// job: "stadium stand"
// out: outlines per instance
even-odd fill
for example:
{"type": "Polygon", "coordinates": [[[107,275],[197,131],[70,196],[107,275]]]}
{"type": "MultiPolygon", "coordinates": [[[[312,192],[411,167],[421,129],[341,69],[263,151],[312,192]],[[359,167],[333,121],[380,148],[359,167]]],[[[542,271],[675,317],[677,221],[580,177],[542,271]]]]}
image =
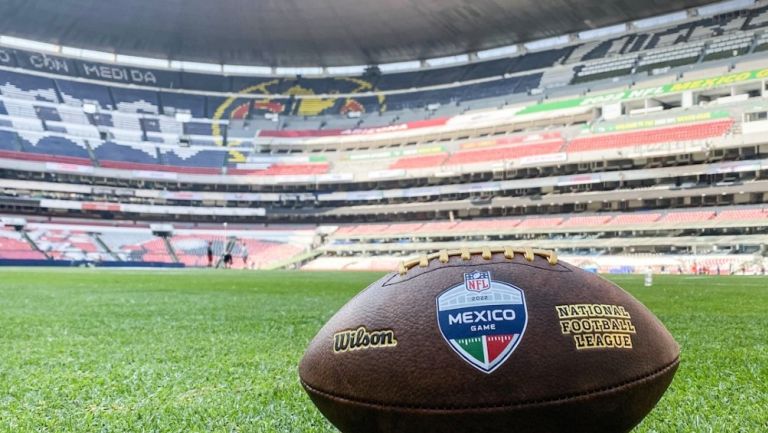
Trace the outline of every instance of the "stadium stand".
{"type": "Polygon", "coordinates": [[[568,146],[568,152],[595,151],[607,149],[663,143],[698,140],[723,136],[730,130],[735,122],[731,119],[688,125],[617,134],[601,134],[588,137],[579,137],[572,140],[568,146]]]}
{"type": "MultiPolygon", "coordinates": [[[[139,262],[145,260],[144,254],[147,250],[141,246],[154,240],[154,237],[149,230],[118,229],[116,230],[103,231],[99,230],[98,236],[105,246],[119,261],[128,262],[139,262]]],[[[165,255],[160,254],[163,259],[166,259],[165,255]]],[[[149,255],[145,261],[149,261],[149,255]]]]}
{"type": "Polygon", "coordinates": [[[111,110],[115,108],[114,102],[109,92],[108,87],[89,83],[85,83],[66,80],[58,80],[57,85],[61,94],[63,103],[80,107],[85,103],[92,103],[96,104],[101,108],[107,110],[111,110]]]}
{"type": "Polygon", "coordinates": [[[106,141],[91,144],[95,156],[99,162],[99,166],[113,168],[135,168],[141,165],[160,165],[156,147],[149,145],[137,143],[128,143],[113,141],[106,141]]]}
{"type": "Polygon", "coordinates": [[[431,167],[435,167],[443,165],[447,158],[447,154],[442,154],[411,157],[401,158],[389,166],[390,169],[407,169],[431,167]]]}
{"type": "Polygon", "coordinates": [[[30,243],[26,242],[20,233],[8,227],[0,227],[0,259],[29,260],[42,260],[47,258],[41,251],[33,249],[30,243]]]}
{"type": "MultiPolygon", "coordinates": [[[[352,253],[381,255],[383,261],[461,242],[540,242],[569,254],[618,256],[625,249],[661,254],[689,250],[702,239],[734,246],[734,256],[759,253],[766,230],[765,171],[767,166],[764,50],[768,49],[766,7],[710,17],[694,17],[657,28],[541,50],[521,49],[514,56],[418,71],[339,77],[238,77],[155,70],[160,80],[151,86],[80,76],[77,68],[66,77],[32,70],[22,62],[0,68],[0,180],[19,181],[0,186],[0,211],[49,218],[101,218],[117,225],[107,229],[50,226],[2,231],[8,255],[45,260],[151,262],[207,266],[207,244],[212,241],[217,258],[227,251],[250,258],[235,267],[267,268],[306,252],[309,243],[222,233],[219,223],[310,223],[322,256],[308,267],[323,268],[350,247],[352,253]],[[146,227],[119,227],[123,221],[170,222],[184,227],[166,238],[156,236],[146,227]],[[196,224],[217,224],[216,229],[200,229],[196,224]]],[[[717,257],[705,262],[730,267],[733,262],[717,257]]],[[[600,266],[620,268],[620,263],[607,260],[600,266]]],[[[369,268],[362,262],[344,266],[369,268]]]]}
{"type": "Polygon", "coordinates": [[[30,238],[34,241],[38,248],[46,253],[52,260],[95,261],[110,260],[111,258],[96,242],[91,236],[84,232],[52,229],[53,230],[39,230],[30,232],[30,238]]]}

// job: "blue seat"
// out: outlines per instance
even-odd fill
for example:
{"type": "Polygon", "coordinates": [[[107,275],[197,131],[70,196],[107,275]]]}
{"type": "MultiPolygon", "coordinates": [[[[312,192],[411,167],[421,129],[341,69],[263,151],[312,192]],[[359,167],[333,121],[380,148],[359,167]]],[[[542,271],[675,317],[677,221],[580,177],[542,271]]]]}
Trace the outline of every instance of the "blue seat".
{"type": "Polygon", "coordinates": [[[24,152],[61,156],[83,158],[89,159],[90,157],[84,143],[77,143],[71,139],[61,136],[51,135],[49,136],[42,136],[35,142],[29,141],[22,136],[20,140],[24,152]]]}
{"type": "Polygon", "coordinates": [[[18,137],[16,133],[12,131],[0,130],[0,150],[13,151],[20,151],[21,149],[19,145],[18,137]]]}
{"type": "Polygon", "coordinates": [[[760,17],[764,14],[768,13],[768,5],[760,8],[755,9],[750,12],[749,17],[745,22],[741,30],[750,30],[764,27],[768,26],[768,20],[757,20],[754,18],[760,17]]]}
{"type": "Polygon", "coordinates": [[[143,118],[139,120],[143,131],[148,132],[162,132],[160,126],[158,119],[154,118],[143,118]]]}
{"type": "Polygon", "coordinates": [[[516,62],[512,64],[508,72],[513,73],[545,68],[551,67],[557,62],[566,59],[573,51],[576,47],[564,47],[564,48],[548,50],[544,51],[531,53],[518,57],[516,62]]]}
{"type": "Polygon", "coordinates": [[[105,86],[60,79],[56,81],[64,102],[78,105],[85,101],[89,101],[96,102],[102,109],[114,109],[113,103],[107,87],[105,86]]]}
{"type": "Polygon", "coordinates": [[[121,111],[152,114],[159,114],[159,105],[158,95],[156,92],[144,90],[112,87],[114,88],[110,88],[117,109],[121,111]]]}
{"type": "Polygon", "coordinates": [[[222,168],[228,155],[226,151],[206,150],[199,150],[192,148],[183,148],[179,149],[160,149],[160,157],[163,164],[173,166],[186,167],[222,168]]]}
{"type": "Polygon", "coordinates": [[[62,120],[59,114],[57,109],[55,107],[39,106],[35,106],[35,110],[38,118],[44,121],[54,121],[59,122],[62,120]]]}
{"type": "Polygon", "coordinates": [[[188,94],[177,93],[161,92],[160,95],[161,104],[166,114],[170,112],[169,108],[173,108],[174,111],[181,110],[188,110],[194,118],[205,118],[205,105],[206,101],[204,96],[188,94]]]}
{"type": "Polygon", "coordinates": [[[99,126],[113,127],[114,125],[111,114],[107,113],[97,113],[93,114],[89,114],[88,116],[90,123],[94,125],[99,126]]]}
{"type": "Polygon", "coordinates": [[[18,98],[33,99],[41,101],[52,102],[58,103],[59,101],[55,90],[55,86],[53,80],[47,78],[8,71],[0,71],[0,91],[5,95],[18,98]]]}
{"type": "Polygon", "coordinates": [[[189,122],[184,124],[184,134],[189,135],[213,135],[212,127],[211,123],[195,122],[189,122]]]}
{"type": "Polygon", "coordinates": [[[468,81],[478,79],[498,76],[502,76],[508,71],[514,60],[508,58],[494,60],[481,62],[468,66],[465,74],[463,78],[464,81],[468,81]]]}
{"type": "Polygon", "coordinates": [[[618,38],[615,38],[607,41],[603,41],[594,48],[582,56],[581,61],[586,61],[600,59],[606,56],[613,44],[618,38]]]}
{"type": "Polygon", "coordinates": [[[419,81],[422,76],[422,72],[410,72],[387,74],[381,75],[376,84],[376,87],[381,90],[396,90],[413,88],[417,86],[419,81]]]}
{"type": "Polygon", "coordinates": [[[132,146],[128,144],[123,144],[111,141],[107,141],[94,148],[94,153],[97,159],[101,161],[115,161],[146,164],[158,164],[158,160],[156,154],[156,148],[145,146],[132,146]],[[154,155],[151,153],[154,149],[154,155]]]}
{"type": "Polygon", "coordinates": [[[180,88],[187,89],[194,89],[211,91],[226,92],[232,91],[230,78],[226,77],[204,74],[185,72],[181,74],[181,84],[180,88]]]}

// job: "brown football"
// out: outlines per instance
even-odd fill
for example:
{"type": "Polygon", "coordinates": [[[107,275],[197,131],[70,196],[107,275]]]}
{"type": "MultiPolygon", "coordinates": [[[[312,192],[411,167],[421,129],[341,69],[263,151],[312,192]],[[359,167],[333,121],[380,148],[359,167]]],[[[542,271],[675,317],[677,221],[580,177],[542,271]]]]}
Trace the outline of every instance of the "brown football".
{"type": "Polygon", "coordinates": [[[552,252],[528,249],[483,248],[443,251],[400,266],[400,272],[389,274],[362,291],[329,320],[310,344],[299,368],[302,384],[320,411],[343,433],[626,433],[650,412],[670,384],[679,363],[679,346],[658,319],[636,299],[609,281],[558,260],[552,252]]]}

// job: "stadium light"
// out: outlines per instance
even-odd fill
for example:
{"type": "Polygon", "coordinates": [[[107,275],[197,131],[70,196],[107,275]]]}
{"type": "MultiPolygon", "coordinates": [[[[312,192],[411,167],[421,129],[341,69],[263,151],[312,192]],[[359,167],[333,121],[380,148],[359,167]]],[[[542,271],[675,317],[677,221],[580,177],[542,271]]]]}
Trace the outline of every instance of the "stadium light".
{"type": "Polygon", "coordinates": [[[106,52],[82,49],[73,47],[65,46],[61,46],[61,53],[68,56],[76,57],[86,59],[99,61],[114,62],[115,60],[115,54],[106,52]]]}
{"type": "Polygon", "coordinates": [[[294,76],[303,75],[323,75],[323,67],[278,67],[274,69],[276,75],[294,76]]]}
{"type": "Polygon", "coordinates": [[[271,67],[263,66],[232,65],[226,64],[225,63],[222,68],[224,74],[241,75],[270,75],[273,73],[273,69],[271,67]]]}
{"type": "Polygon", "coordinates": [[[480,59],[497,58],[495,57],[509,56],[518,53],[519,49],[517,45],[512,45],[491,49],[479,51],[475,54],[480,59]]]}
{"type": "Polygon", "coordinates": [[[400,62],[388,63],[378,65],[380,72],[395,72],[420,69],[421,65],[421,61],[408,61],[404,62],[400,62]]]}
{"type": "Polygon", "coordinates": [[[542,50],[556,46],[568,44],[570,41],[570,37],[566,35],[559,36],[530,42],[524,44],[525,48],[532,51],[542,50]]]}
{"type": "Polygon", "coordinates": [[[54,44],[35,41],[27,39],[8,36],[0,36],[0,45],[32,50],[56,53],[60,52],[60,46],[54,44]]]}
{"type": "Polygon", "coordinates": [[[338,75],[342,76],[349,75],[359,75],[364,73],[368,67],[368,65],[357,65],[353,66],[329,67],[325,69],[328,75],[338,75]]]}
{"type": "Polygon", "coordinates": [[[211,72],[221,74],[222,72],[222,65],[218,64],[208,63],[195,62],[183,61],[171,61],[169,66],[173,69],[179,69],[184,71],[199,72],[211,72]]]}
{"type": "Polygon", "coordinates": [[[699,16],[709,16],[746,8],[751,6],[756,2],[753,0],[730,0],[696,8],[696,10],[699,16]]]}
{"type": "Polygon", "coordinates": [[[159,59],[144,57],[125,55],[118,54],[114,57],[117,62],[131,65],[149,67],[165,68],[166,69],[170,67],[169,61],[164,59],[159,59]]]}
{"type": "Polygon", "coordinates": [[[631,22],[632,26],[640,30],[654,27],[658,27],[688,19],[688,13],[684,11],[674,13],[638,20],[631,22]]]}
{"type": "Polygon", "coordinates": [[[620,24],[612,26],[599,28],[585,31],[578,33],[578,39],[586,41],[586,40],[597,39],[607,37],[612,35],[619,34],[623,33],[627,31],[627,24],[620,24]]]}
{"type": "Polygon", "coordinates": [[[427,59],[425,62],[428,66],[433,67],[438,67],[452,65],[461,64],[469,62],[469,54],[463,54],[461,55],[450,56],[427,59]]]}

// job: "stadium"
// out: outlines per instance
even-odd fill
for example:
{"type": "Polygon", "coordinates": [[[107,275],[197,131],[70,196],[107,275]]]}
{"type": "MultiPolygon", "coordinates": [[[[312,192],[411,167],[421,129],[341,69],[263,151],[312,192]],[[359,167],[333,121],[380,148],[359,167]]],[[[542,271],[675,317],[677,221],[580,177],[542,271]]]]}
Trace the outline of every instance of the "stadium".
{"type": "Polygon", "coordinates": [[[765,344],[768,297],[768,3],[763,0],[636,2],[416,1],[398,5],[388,2],[267,2],[246,0],[167,2],[128,0],[119,2],[29,0],[0,2],[0,309],[4,357],[0,361],[0,431],[193,431],[336,432],[302,392],[294,370],[311,336],[350,298],[379,277],[427,253],[475,248],[541,248],[580,268],[601,274],[628,290],[664,321],[683,349],[681,369],[663,401],[634,432],[768,432],[768,350],[765,344]]]}

